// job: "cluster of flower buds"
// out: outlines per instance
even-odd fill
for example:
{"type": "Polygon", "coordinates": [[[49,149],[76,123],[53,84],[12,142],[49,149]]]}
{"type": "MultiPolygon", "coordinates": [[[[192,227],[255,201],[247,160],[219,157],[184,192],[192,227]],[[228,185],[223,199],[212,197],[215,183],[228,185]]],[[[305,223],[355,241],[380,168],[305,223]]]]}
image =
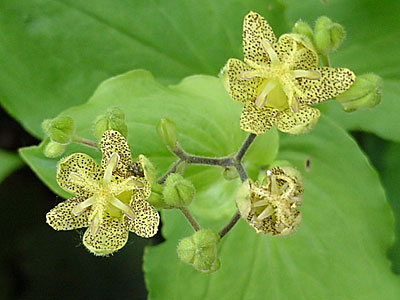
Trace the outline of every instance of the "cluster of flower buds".
{"type": "Polygon", "coordinates": [[[288,235],[296,231],[301,221],[301,213],[296,208],[302,204],[303,188],[302,182],[300,174],[296,169],[289,167],[273,167],[267,174],[262,184],[249,180],[243,183],[237,194],[236,203],[241,215],[243,219],[259,233],[270,234],[276,236],[283,236],[288,235]]]}
{"type": "Polygon", "coordinates": [[[186,179],[181,175],[177,173],[171,173],[167,178],[163,186],[159,184],[154,184],[152,188],[152,193],[148,201],[155,207],[158,209],[164,209],[179,208],[189,206],[193,200],[195,195],[195,188],[190,180],[186,179]]]}
{"type": "Polygon", "coordinates": [[[92,127],[94,135],[98,141],[100,140],[103,134],[108,130],[114,130],[120,132],[126,138],[128,134],[128,128],[125,122],[125,114],[121,109],[117,108],[112,108],[107,110],[104,114],[98,116],[95,120],[92,127]]]}
{"type": "Polygon", "coordinates": [[[42,122],[42,129],[49,139],[48,143],[44,146],[44,156],[51,158],[57,157],[63,154],[68,144],[71,143],[74,133],[75,129],[74,122],[72,118],[68,116],[59,116],[53,119],[47,119],[42,122]]]}
{"type": "Polygon", "coordinates": [[[184,262],[191,265],[199,271],[206,273],[210,273],[214,272],[218,270],[220,266],[220,262],[217,255],[217,244],[220,238],[218,234],[214,230],[208,229],[204,229],[198,231],[191,236],[183,239],[179,242],[177,249],[177,253],[179,258],[184,262]]]}

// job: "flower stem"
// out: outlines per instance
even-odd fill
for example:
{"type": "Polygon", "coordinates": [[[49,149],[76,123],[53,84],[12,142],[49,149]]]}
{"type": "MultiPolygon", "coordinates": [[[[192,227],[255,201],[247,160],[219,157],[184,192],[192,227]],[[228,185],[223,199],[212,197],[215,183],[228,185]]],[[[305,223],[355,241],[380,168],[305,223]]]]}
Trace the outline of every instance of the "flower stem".
{"type": "Polygon", "coordinates": [[[246,153],[248,149],[254,140],[257,136],[255,134],[251,133],[250,133],[245,140],[235,156],[235,159],[240,162],[246,153]]]}
{"type": "Polygon", "coordinates": [[[326,53],[326,56],[325,54],[321,54],[321,58],[322,62],[325,67],[330,67],[330,62],[329,57],[326,53]]]}
{"type": "Polygon", "coordinates": [[[89,146],[97,149],[97,143],[88,139],[82,137],[76,136],[73,137],[73,142],[89,146]]]}
{"type": "Polygon", "coordinates": [[[181,207],[180,209],[182,213],[183,213],[187,220],[193,228],[195,231],[199,231],[201,228],[200,226],[191,214],[185,207],[181,207]]]}
{"type": "Polygon", "coordinates": [[[223,238],[233,227],[238,221],[240,218],[240,212],[239,214],[238,210],[229,222],[219,233],[220,238],[223,238]]]}
{"type": "Polygon", "coordinates": [[[178,165],[184,160],[180,159],[176,161],[175,161],[168,171],[161,176],[157,181],[158,184],[163,184],[167,178],[171,173],[175,173],[178,166],[178,165]]]}

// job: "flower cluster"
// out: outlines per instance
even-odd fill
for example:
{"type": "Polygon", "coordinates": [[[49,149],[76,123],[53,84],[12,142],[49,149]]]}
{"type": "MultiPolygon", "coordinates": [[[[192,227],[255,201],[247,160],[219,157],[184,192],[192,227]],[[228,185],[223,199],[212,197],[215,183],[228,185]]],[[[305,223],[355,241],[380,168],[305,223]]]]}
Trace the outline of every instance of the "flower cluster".
{"type": "Polygon", "coordinates": [[[295,169],[287,167],[275,167],[268,172],[263,184],[261,185],[250,180],[244,182],[238,193],[236,201],[237,206],[243,219],[259,233],[283,236],[294,233],[301,221],[301,213],[295,208],[302,204],[303,187],[300,175],[295,169]]]}
{"type": "Polygon", "coordinates": [[[148,172],[149,168],[147,159],[142,154],[134,164],[132,162],[130,149],[125,138],[117,131],[107,130],[101,138],[100,147],[103,156],[100,166],[89,156],[82,153],[75,153],[63,159],[59,162],[57,173],[57,181],[61,188],[75,196],[59,204],[47,214],[47,223],[56,230],[71,230],[84,227],[89,227],[83,235],[83,243],[89,251],[97,255],[108,255],[120,249],[126,244],[130,230],[141,237],[151,237],[157,232],[159,223],[159,214],[146,200],[149,196],[151,191],[148,172]]]}
{"type": "Polygon", "coordinates": [[[318,56],[312,45],[303,40],[300,35],[290,34],[284,34],[277,40],[270,26],[264,18],[257,13],[251,12],[244,18],[243,31],[243,42],[244,62],[234,58],[229,59],[222,71],[223,82],[232,99],[245,105],[240,120],[240,125],[243,130],[259,135],[264,133],[273,126],[284,132],[295,134],[304,133],[313,127],[320,115],[319,110],[309,106],[332,98],[349,89],[355,79],[355,75],[349,70],[344,68],[318,67],[318,56]]]}

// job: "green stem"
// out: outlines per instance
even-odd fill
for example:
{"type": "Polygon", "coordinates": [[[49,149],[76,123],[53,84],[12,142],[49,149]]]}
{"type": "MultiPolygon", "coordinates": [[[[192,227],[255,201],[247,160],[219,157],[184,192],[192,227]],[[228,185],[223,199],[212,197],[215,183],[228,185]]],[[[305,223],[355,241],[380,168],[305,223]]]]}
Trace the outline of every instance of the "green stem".
{"type": "Polygon", "coordinates": [[[191,214],[185,207],[181,207],[180,209],[182,213],[183,213],[187,220],[193,228],[195,231],[199,231],[201,228],[200,226],[191,214]]]}
{"type": "Polygon", "coordinates": [[[330,62],[328,54],[321,54],[321,58],[322,62],[325,67],[330,67],[330,62]]]}
{"type": "Polygon", "coordinates": [[[229,222],[219,233],[220,238],[223,238],[233,227],[238,221],[240,218],[240,213],[237,211],[229,222]]]}
{"type": "Polygon", "coordinates": [[[97,143],[88,139],[82,137],[76,136],[74,136],[72,140],[73,142],[89,146],[97,149],[97,143]]]}
{"type": "Polygon", "coordinates": [[[180,159],[176,161],[175,161],[168,171],[161,176],[157,181],[158,184],[163,184],[167,178],[171,173],[175,173],[178,166],[184,160],[180,159]]]}

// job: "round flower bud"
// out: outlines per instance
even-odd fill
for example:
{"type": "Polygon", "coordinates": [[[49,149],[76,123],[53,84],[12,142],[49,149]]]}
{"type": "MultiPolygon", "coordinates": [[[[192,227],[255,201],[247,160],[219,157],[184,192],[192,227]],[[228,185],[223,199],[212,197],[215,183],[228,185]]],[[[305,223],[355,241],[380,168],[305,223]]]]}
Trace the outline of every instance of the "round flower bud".
{"type": "Polygon", "coordinates": [[[170,206],[165,203],[163,196],[163,186],[159,184],[153,184],[151,187],[151,192],[150,196],[147,200],[150,204],[158,210],[162,209],[166,209],[171,208],[170,206]]]}
{"type": "Polygon", "coordinates": [[[340,24],[331,22],[331,19],[325,16],[320,16],[316,21],[314,33],[314,42],[318,52],[325,55],[337,49],[343,41],[345,37],[345,32],[344,28],[340,24]]]}
{"type": "Polygon", "coordinates": [[[238,178],[238,174],[235,168],[231,167],[228,167],[223,170],[222,174],[225,180],[229,181],[234,179],[238,178]]]}
{"type": "Polygon", "coordinates": [[[313,39],[313,32],[310,26],[305,22],[301,20],[298,20],[294,25],[292,29],[292,32],[298,34],[306,36],[311,42],[313,39]]]}
{"type": "Polygon", "coordinates": [[[166,119],[160,119],[157,125],[156,129],[159,136],[165,145],[171,150],[177,149],[176,148],[177,144],[177,140],[176,125],[173,121],[166,119]]]}
{"type": "Polygon", "coordinates": [[[168,177],[165,182],[163,193],[164,200],[166,204],[172,207],[182,207],[190,205],[194,197],[195,193],[195,189],[192,183],[188,180],[182,177],[182,175],[175,173],[171,173],[168,177]]]}
{"type": "Polygon", "coordinates": [[[192,265],[196,269],[201,272],[210,273],[215,271],[219,269],[220,265],[219,260],[217,256],[217,244],[220,238],[218,234],[214,230],[208,229],[204,229],[198,231],[191,236],[183,239],[178,243],[177,252],[179,259],[185,263],[192,265]]]}
{"type": "Polygon", "coordinates": [[[349,89],[336,97],[336,100],[340,102],[343,108],[346,112],[350,112],[354,111],[359,108],[371,108],[375,106],[380,103],[382,97],[383,79],[376,74],[370,73],[357,76],[355,81],[349,89]]]}
{"type": "Polygon", "coordinates": [[[120,132],[126,138],[128,134],[128,128],[125,122],[125,114],[121,109],[117,108],[112,108],[107,110],[104,114],[98,116],[94,121],[92,129],[95,137],[99,141],[103,135],[105,131],[110,130],[114,130],[120,132]]]}
{"type": "Polygon", "coordinates": [[[67,145],[58,143],[51,141],[49,141],[45,147],[44,146],[43,153],[44,155],[49,158],[53,158],[61,156],[64,152],[66,148],[66,146],[67,145]]]}
{"type": "Polygon", "coordinates": [[[58,116],[57,118],[44,120],[42,123],[42,129],[51,140],[57,143],[62,144],[68,144],[71,142],[74,132],[75,128],[74,126],[74,122],[72,118],[67,116],[58,116]]]}

